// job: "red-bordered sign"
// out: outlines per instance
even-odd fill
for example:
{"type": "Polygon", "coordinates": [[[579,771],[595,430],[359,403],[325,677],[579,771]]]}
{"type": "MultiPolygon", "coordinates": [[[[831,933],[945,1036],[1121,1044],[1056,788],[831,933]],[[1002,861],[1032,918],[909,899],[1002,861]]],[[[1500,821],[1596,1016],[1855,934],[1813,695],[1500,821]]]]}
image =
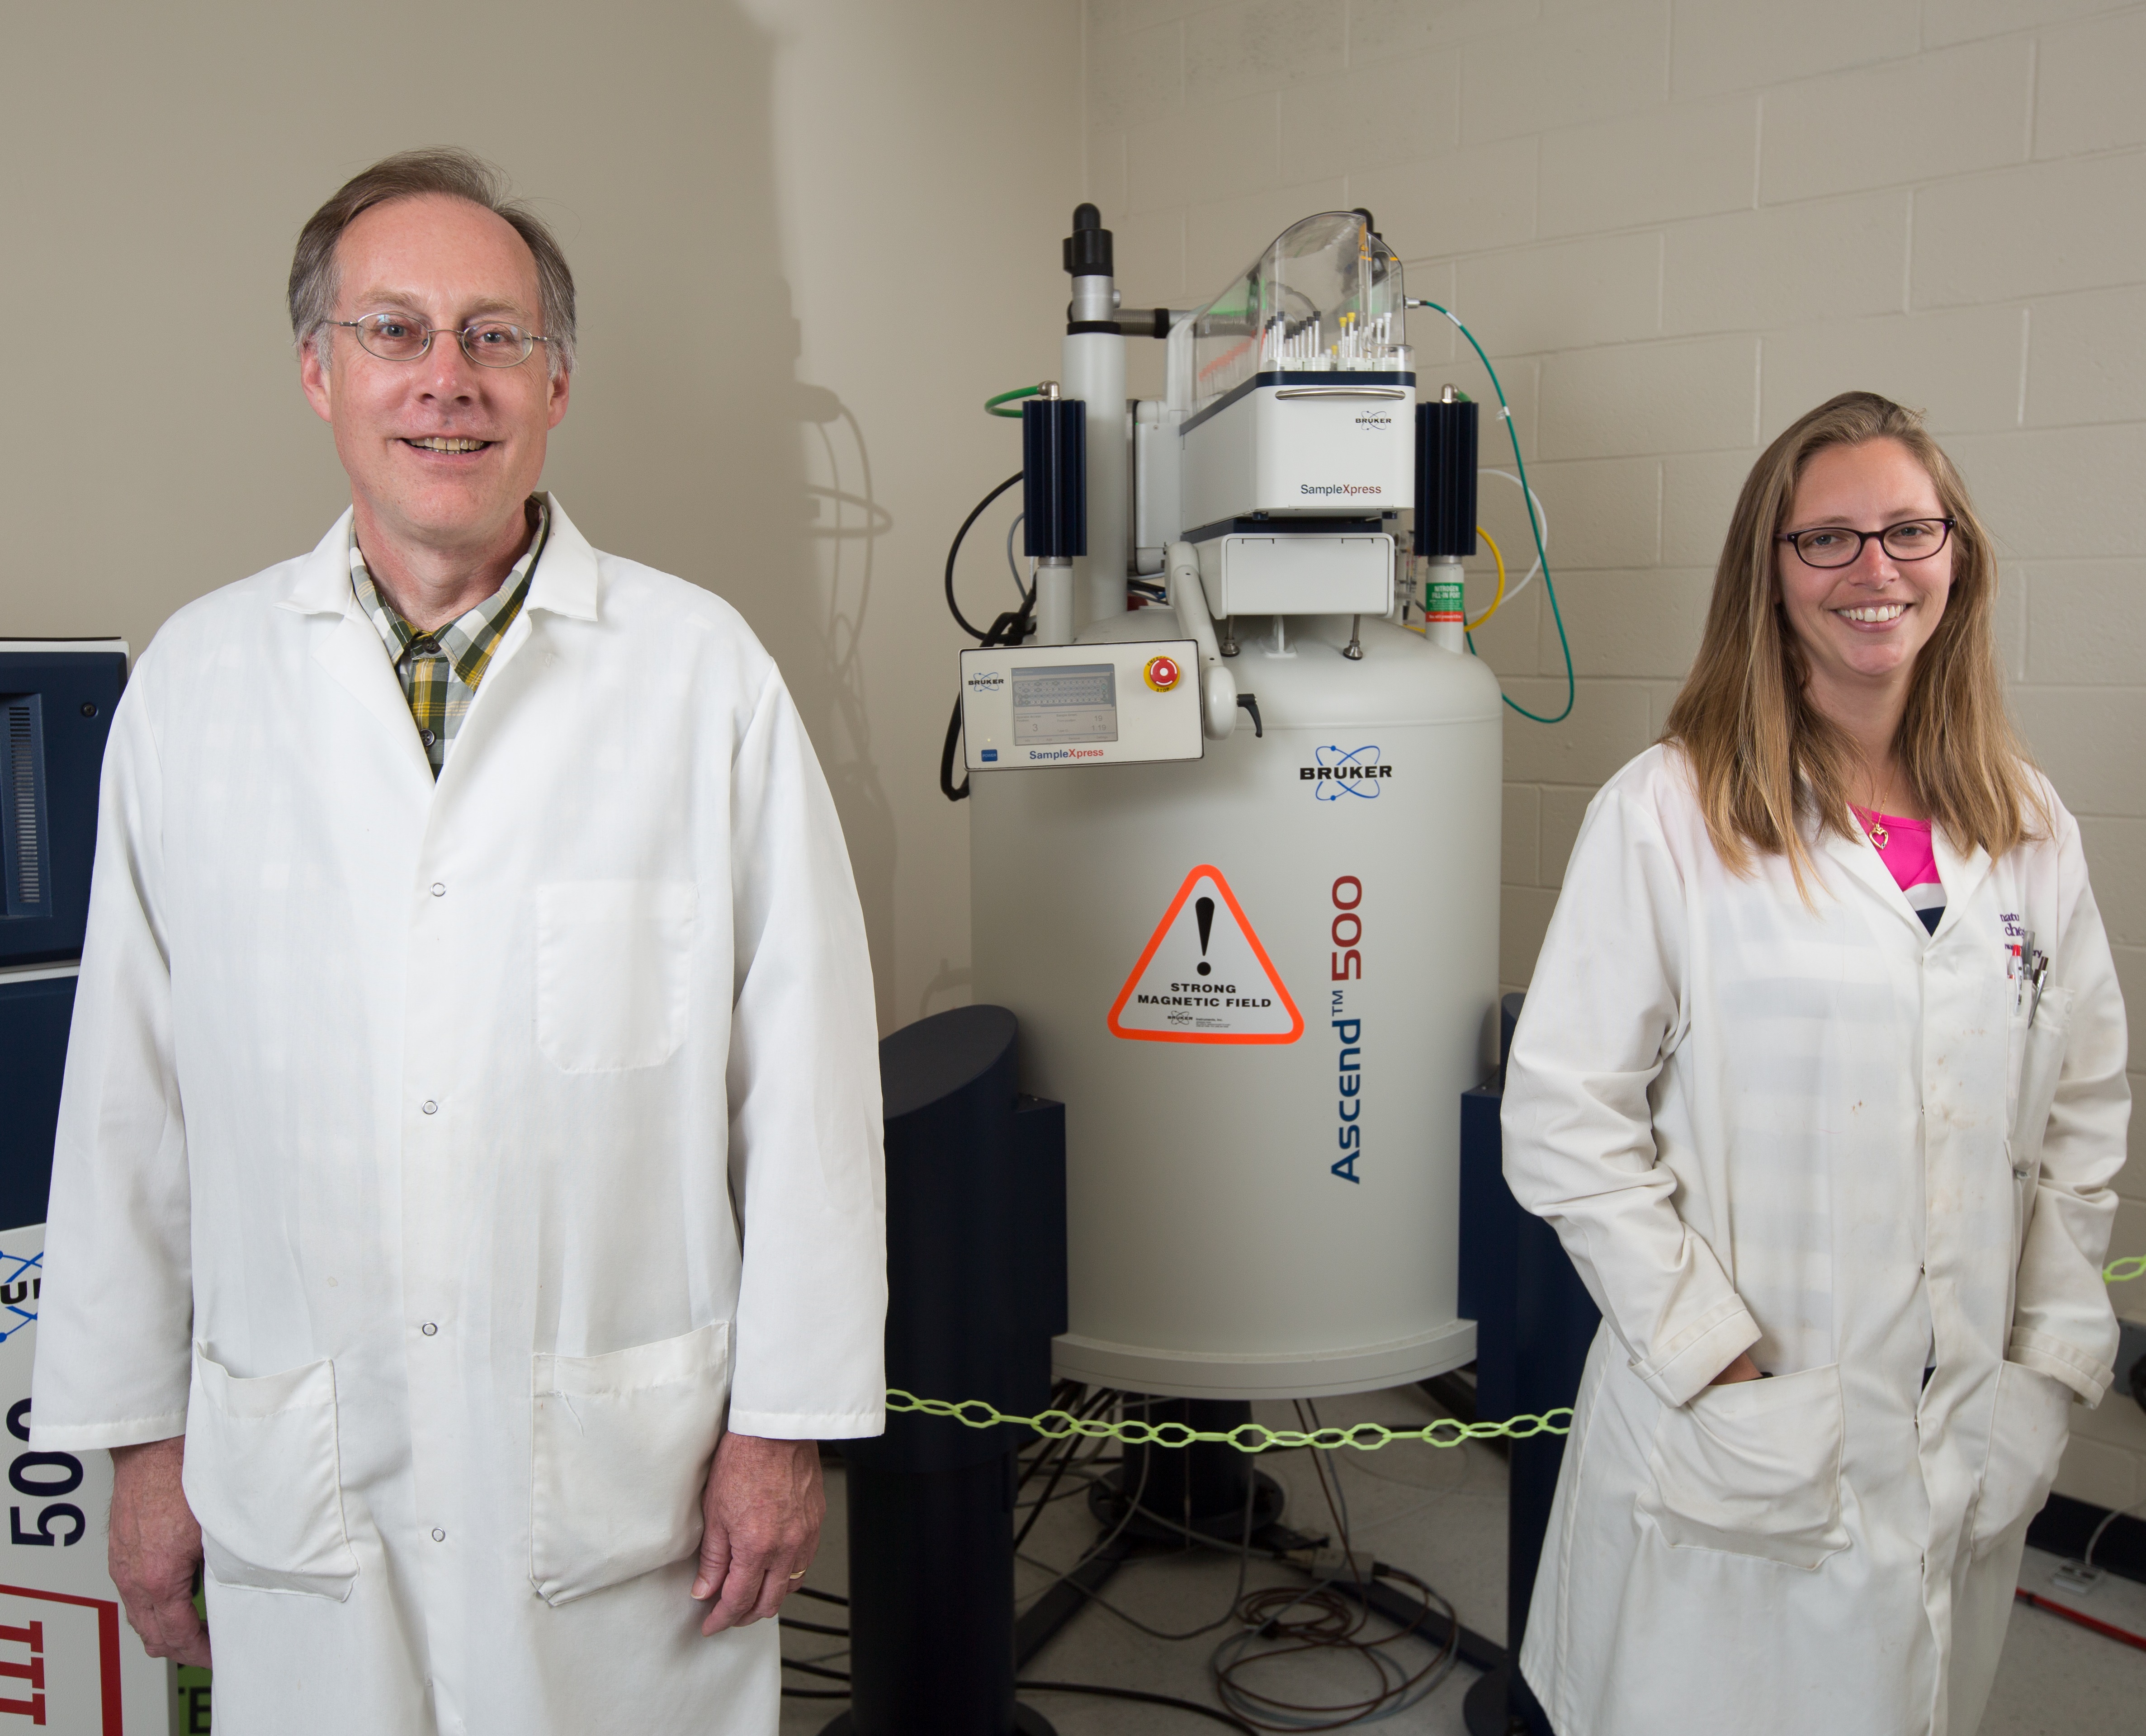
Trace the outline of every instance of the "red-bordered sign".
{"type": "MultiPolygon", "coordinates": [[[[118,1604],[115,1601],[20,1586],[0,1585],[0,1594],[95,1610],[97,1625],[101,1724],[102,1736],[124,1736],[118,1604]]],[[[0,1712],[32,1718],[36,1725],[46,1723],[42,1624],[32,1624],[21,1630],[0,1623],[0,1655],[9,1652],[6,1641],[29,1647],[24,1664],[0,1674],[0,1712]],[[33,1689],[30,1700],[15,1700],[8,1696],[17,1680],[23,1681],[33,1689]]]]}
{"type": "Polygon", "coordinates": [[[1221,1044],[1286,1044],[1298,1040],[1305,1028],[1301,1014],[1220,869],[1202,864],[1188,873],[1109,1011],[1108,1027],[1114,1035],[1131,1040],[1221,1044]],[[1212,886],[1213,899],[1195,898],[1203,883],[1212,886]]]}

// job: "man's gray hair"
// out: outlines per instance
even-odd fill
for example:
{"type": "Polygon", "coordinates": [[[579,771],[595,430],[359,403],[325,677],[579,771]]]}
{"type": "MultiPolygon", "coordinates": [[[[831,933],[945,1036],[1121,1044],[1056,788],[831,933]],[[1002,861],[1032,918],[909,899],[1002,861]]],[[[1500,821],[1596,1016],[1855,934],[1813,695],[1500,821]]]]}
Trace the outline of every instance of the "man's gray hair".
{"type": "MultiPolygon", "coordinates": [[[[442,195],[463,199],[495,213],[514,227],[531,249],[536,267],[547,361],[551,375],[571,372],[575,358],[575,286],[563,252],[548,227],[523,203],[507,198],[507,179],[501,171],[463,148],[435,147],[400,152],[382,159],[350,179],[306,222],[298,240],[288,280],[288,303],[294,337],[301,348],[327,337],[339,290],[336,247],[344,230],[363,212],[378,205],[417,196],[442,195]]],[[[318,357],[325,367],[327,353],[321,347],[318,357]]]]}

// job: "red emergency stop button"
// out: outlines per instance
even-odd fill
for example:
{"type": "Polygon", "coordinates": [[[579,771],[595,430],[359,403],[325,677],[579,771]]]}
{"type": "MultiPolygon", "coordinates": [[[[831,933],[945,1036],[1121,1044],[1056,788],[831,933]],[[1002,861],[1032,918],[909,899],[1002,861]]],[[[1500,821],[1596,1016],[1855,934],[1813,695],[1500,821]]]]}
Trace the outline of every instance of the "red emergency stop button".
{"type": "Polygon", "coordinates": [[[1167,692],[1173,690],[1182,680],[1182,671],[1175,660],[1167,656],[1156,656],[1148,661],[1145,666],[1144,676],[1146,685],[1155,692],[1167,692]]]}

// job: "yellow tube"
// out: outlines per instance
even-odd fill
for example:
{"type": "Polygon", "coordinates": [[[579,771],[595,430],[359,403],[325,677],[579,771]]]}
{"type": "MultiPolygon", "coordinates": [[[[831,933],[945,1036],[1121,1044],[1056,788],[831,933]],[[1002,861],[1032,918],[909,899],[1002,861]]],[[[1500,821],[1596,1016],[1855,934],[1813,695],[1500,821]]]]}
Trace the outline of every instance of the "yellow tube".
{"type": "Polygon", "coordinates": [[[1507,581],[1505,566],[1497,543],[1488,533],[1479,527],[1476,534],[1489,546],[1495,561],[1498,576],[1497,590],[1491,606],[1481,616],[1467,624],[1467,631],[1471,632],[1484,625],[1499,611],[1505,596],[1507,581]]]}

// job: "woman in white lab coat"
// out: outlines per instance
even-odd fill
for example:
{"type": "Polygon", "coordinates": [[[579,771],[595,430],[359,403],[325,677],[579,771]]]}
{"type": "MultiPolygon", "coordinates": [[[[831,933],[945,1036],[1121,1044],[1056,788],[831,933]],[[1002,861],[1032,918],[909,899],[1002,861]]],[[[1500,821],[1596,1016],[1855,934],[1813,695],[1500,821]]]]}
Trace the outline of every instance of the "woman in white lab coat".
{"type": "Polygon", "coordinates": [[[1664,736],[1599,792],[1578,837],[1513,1045],[1504,1109],[1505,1173],[1522,1204],[1551,1221],[1604,1314],[1579,1395],[1520,1662],[1560,1736],[1695,1730],[1971,1736],[1994,1679],[2027,1526],[2053,1481],[2073,1401],[2097,1404],[2110,1384],[2118,1331],[2101,1277],[2129,1114],[2124,1010],[2074,819],[2023,756],[2006,720],[1991,636],[1995,563],[1958,473],[1909,412],[1871,393],[1846,393],[1803,417],[1759,459],[1732,516],[1700,652],[1664,736]]]}

